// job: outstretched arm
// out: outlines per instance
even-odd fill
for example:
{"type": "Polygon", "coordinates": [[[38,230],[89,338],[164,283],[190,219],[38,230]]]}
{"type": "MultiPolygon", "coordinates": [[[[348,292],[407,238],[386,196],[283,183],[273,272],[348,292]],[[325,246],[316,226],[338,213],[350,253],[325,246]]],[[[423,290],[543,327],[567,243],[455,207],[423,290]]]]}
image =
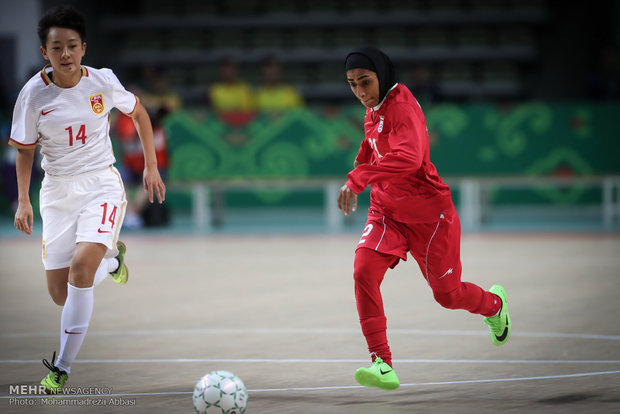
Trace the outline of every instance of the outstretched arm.
{"type": "Polygon", "coordinates": [[[160,204],[165,200],[165,195],[166,189],[157,167],[157,162],[152,125],[148,114],[144,106],[138,102],[135,109],[130,115],[133,119],[136,130],[140,138],[142,144],[145,161],[145,168],[143,176],[143,181],[144,189],[147,193],[150,202],[153,203],[155,194],[160,204]]]}
{"type": "Polygon", "coordinates": [[[29,194],[31,176],[32,168],[34,160],[35,148],[19,148],[16,157],[16,168],[18,192],[18,206],[15,214],[14,225],[20,232],[30,235],[33,229],[33,209],[30,201],[29,194]]]}

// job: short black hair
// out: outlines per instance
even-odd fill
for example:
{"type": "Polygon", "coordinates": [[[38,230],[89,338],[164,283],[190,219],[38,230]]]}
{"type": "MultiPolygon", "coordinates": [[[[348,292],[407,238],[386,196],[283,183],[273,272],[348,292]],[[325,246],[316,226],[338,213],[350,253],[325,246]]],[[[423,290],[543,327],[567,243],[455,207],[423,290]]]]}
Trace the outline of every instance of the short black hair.
{"type": "Polygon", "coordinates": [[[83,43],[85,41],[86,33],[86,20],[83,14],[71,6],[60,6],[55,8],[48,10],[39,21],[37,31],[42,46],[45,48],[50,28],[55,27],[67,28],[76,31],[79,35],[83,43]]]}

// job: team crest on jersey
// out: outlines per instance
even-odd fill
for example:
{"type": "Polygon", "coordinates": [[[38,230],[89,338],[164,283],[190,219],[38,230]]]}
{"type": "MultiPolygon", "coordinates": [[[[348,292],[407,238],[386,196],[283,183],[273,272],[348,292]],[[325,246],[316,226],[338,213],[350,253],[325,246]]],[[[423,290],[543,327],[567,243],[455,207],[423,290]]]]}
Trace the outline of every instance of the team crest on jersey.
{"type": "Polygon", "coordinates": [[[384,116],[380,116],[380,122],[378,128],[378,132],[381,133],[383,129],[384,120],[384,116]]]}
{"type": "Polygon", "coordinates": [[[91,109],[96,115],[101,115],[105,110],[105,105],[104,103],[102,94],[95,94],[97,95],[93,95],[89,96],[89,98],[91,109]]]}

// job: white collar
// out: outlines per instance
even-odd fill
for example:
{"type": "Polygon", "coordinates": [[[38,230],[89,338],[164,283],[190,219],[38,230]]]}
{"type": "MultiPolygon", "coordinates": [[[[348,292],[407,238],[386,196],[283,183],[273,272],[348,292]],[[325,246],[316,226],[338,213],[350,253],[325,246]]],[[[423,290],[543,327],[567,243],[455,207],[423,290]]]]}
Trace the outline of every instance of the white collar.
{"type": "Polygon", "coordinates": [[[395,83],[387,92],[384,98],[383,99],[379,104],[372,108],[373,112],[374,111],[380,110],[379,109],[387,97],[390,92],[399,84],[397,83],[395,83]]]}

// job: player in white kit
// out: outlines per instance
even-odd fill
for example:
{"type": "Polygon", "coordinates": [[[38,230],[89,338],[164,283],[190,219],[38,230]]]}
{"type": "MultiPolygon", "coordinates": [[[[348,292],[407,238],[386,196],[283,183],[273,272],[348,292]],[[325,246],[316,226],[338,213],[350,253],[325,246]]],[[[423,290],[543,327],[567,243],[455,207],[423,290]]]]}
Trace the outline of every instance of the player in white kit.
{"type": "Polygon", "coordinates": [[[110,69],[97,69],[80,65],[86,49],[84,16],[75,9],[63,6],[49,11],[39,20],[38,33],[42,44],[41,53],[50,63],[28,81],[19,94],[15,105],[9,144],[18,149],[16,164],[19,196],[14,226],[22,233],[32,234],[33,210],[29,197],[30,179],[36,145],[40,145],[42,159],[41,166],[45,173],[40,192],[40,211],[42,219],[42,258],[47,277],[48,290],[54,302],[62,307],[60,348],[57,360],[42,360],[50,372],[41,382],[49,392],[56,392],[62,389],[86,334],[93,308],[93,288],[109,275],[119,284],[127,282],[128,272],[124,260],[126,248],[118,239],[124,216],[127,200],[120,175],[114,166],[115,159],[109,134],[110,111],[115,108],[132,117],[142,143],[145,158],[144,187],[152,203],[155,195],[160,203],[165,199],[165,186],[158,172],[151,124],[148,114],[136,96],[126,90],[110,69]]]}

